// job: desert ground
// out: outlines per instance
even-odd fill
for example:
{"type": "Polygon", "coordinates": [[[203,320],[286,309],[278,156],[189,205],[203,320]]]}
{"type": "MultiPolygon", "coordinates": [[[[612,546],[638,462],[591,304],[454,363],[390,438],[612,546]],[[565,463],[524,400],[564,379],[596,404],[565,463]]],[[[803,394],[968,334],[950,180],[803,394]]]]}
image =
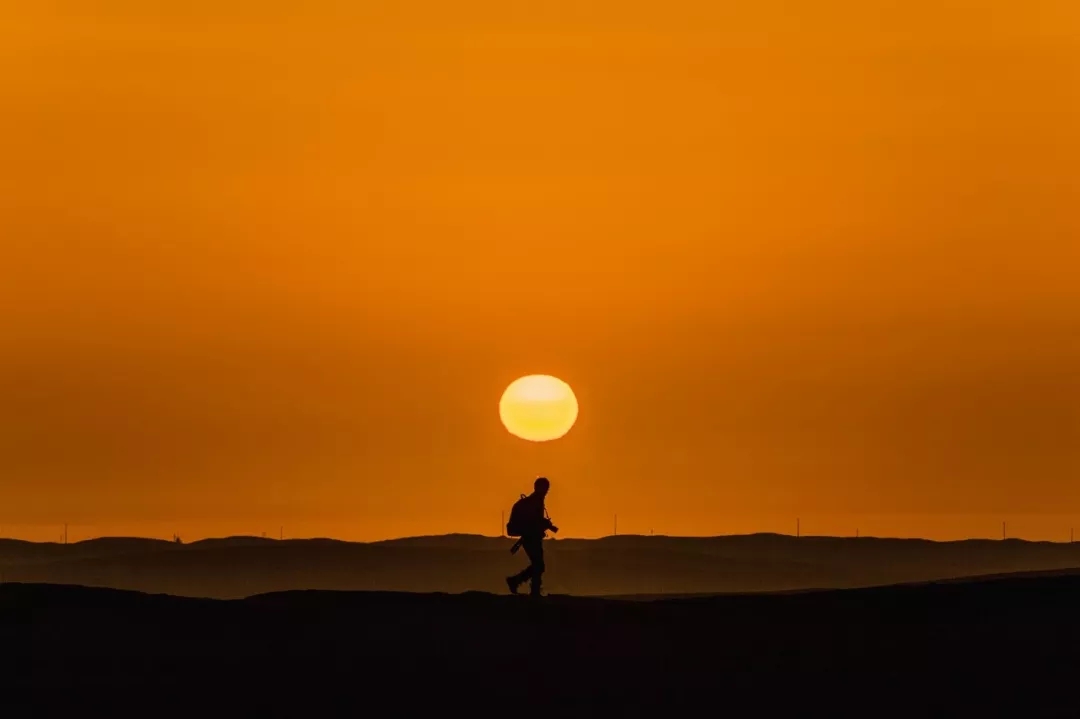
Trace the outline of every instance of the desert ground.
{"type": "Polygon", "coordinates": [[[663,599],[623,599],[553,595],[537,599],[480,592],[427,593],[297,590],[224,600],[65,585],[9,582],[0,587],[0,643],[8,666],[4,673],[6,716],[53,716],[60,712],[186,716],[423,716],[434,712],[478,716],[1008,716],[1080,716],[1080,572],[1046,571],[867,588],[745,593],[663,599]]]}

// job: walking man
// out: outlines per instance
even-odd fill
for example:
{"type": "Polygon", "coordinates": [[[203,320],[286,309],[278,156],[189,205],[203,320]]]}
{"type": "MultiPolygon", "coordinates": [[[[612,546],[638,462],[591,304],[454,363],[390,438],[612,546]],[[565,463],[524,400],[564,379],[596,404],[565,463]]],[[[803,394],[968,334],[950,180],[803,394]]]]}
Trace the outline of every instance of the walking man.
{"type": "Polygon", "coordinates": [[[531,564],[518,574],[506,578],[510,592],[517,595],[519,586],[527,580],[531,580],[531,596],[540,596],[542,579],[545,568],[543,552],[543,542],[547,531],[558,532],[558,528],[553,525],[546,512],[544,501],[550,487],[548,479],[541,477],[534,481],[534,492],[529,496],[524,495],[514,504],[507,527],[508,534],[520,538],[510,551],[515,554],[519,548],[523,548],[531,564]]]}

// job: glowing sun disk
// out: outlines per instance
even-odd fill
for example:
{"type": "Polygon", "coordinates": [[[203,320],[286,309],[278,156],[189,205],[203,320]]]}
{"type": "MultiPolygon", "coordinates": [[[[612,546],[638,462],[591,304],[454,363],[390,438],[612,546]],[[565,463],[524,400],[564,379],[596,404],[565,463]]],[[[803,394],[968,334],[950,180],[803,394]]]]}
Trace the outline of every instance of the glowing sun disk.
{"type": "Polygon", "coordinates": [[[535,442],[551,441],[562,437],[573,427],[578,415],[577,399],[568,384],[557,378],[546,375],[531,375],[517,379],[507,387],[500,401],[500,417],[508,432],[520,438],[535,442]]]}

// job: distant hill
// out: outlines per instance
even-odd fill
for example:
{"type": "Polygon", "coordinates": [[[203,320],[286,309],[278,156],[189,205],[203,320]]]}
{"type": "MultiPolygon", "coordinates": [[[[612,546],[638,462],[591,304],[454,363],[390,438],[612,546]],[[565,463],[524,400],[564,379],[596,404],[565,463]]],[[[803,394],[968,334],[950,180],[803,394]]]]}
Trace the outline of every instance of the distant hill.
{"type": "MultiPolygon", "coordinates": [[[[360,543],[323,539],[281,541],[255,537],[229,537],[182,544],[140,538],[104,538],[63,545],[0,540],[0,573],[6,582],[73,584],[199,597],[235,598],[270,592],[303,589],[429,592],[506,591],[502,578],[524,565],[524,555],[510,556],[511,539],[466,535],[449,535],[360,543]]],[[[593,540],[566,539],[546,542],[548,573],[545,587],[550,593],[581,595],[649,595],[779,591],[813,588],[848,588],[1012,572],[1056,570],[1080,567],[1080,544],[981,540],[950,542],[898,539],[806,537],[761,534],[702,538],[627,535],[593,540]]]]}
{"type": "MultiPolygon", "coordinates": [[[[700,710],[734,716],[1011,717],[1080,716],[1080,697],[1075,690],[1080,632],[1080,572],[1056,572],[857,589],[732,595],[639,602],[557,595],[538,600],[473,592],[459,594],[374,592],[287,591],[225,601],[72,586],[17,584],[0,585],[0,640],[11,663],[4,670],[4,716],[55,716],[88,710],[87,693],[131,706],[140,717],[153,701],[174,715],[321,716],[314,706],[333,705],[333,713],[414,716],[433,714],[556,716],[690,716],[700,710]]],[[[129,715],[109,708],[101,716],[129,715]]]]}

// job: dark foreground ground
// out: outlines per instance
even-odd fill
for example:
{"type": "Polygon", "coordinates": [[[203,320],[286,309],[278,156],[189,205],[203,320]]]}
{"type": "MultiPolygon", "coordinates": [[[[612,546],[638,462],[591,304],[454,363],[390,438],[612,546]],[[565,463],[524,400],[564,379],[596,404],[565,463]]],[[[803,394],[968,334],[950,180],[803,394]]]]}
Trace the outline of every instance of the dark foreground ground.
{"type": "Polygon", "coordinates": [[[79,587],[15,584],[0,585],[0,644],[4,664],[1,716],[118,715],[117,709],[148,716],[450,716],[678,716],[1080,716],[1080,574],[1065,574],[977,579],[925,585],[767,595],[741,595],[643,602],[588,598],[329,592],[288,592],[226,602],[79,587]]]}

